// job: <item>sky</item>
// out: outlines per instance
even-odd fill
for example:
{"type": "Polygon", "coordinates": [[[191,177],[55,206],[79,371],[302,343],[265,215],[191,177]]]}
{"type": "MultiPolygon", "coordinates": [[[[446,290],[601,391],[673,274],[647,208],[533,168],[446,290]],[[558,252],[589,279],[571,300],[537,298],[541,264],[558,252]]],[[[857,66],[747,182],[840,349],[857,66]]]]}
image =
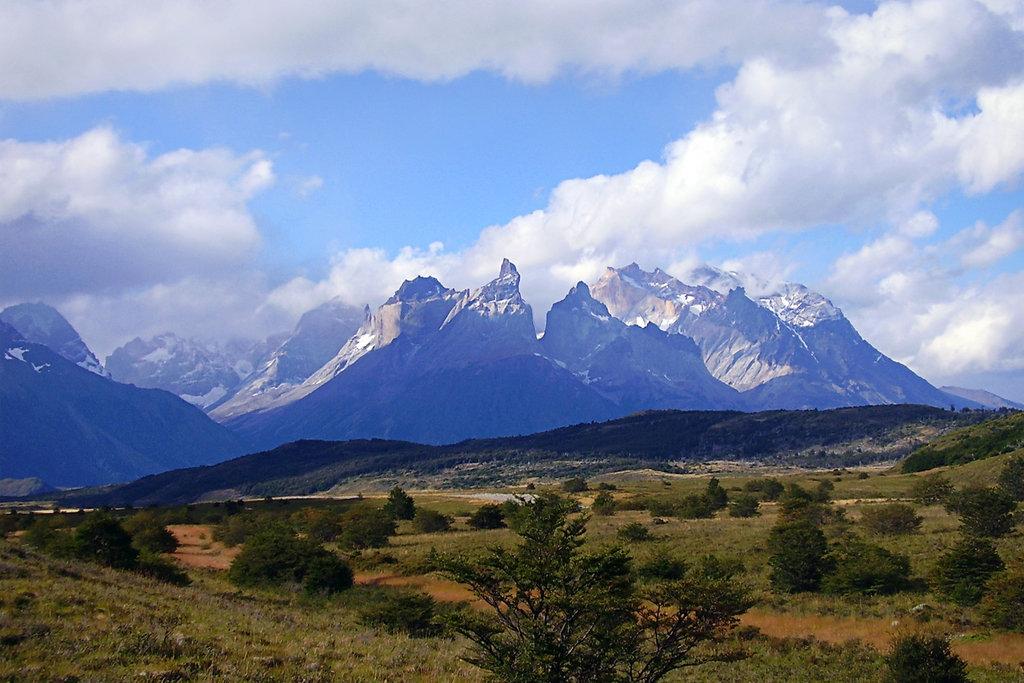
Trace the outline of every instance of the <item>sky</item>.
{"type": "Polygon", "coordinates": [[[523,292],[539,317],[578,280],[593,281],[607,265],[659,266],[680,277],[704,261],[772,282],[800,281],[830,297],[872,344],[935,383],[982,387],[1024,401],[1024,0],[922,0],[835,3],[789,0],[678,0],[374,2],[13,2],[0,6],[0,295],[0,305],[38,299],[59,307],[101,357],[133,337],[172,331],[205,339],[256,338],[287,328],[306,310],[337,295],[353,305],[381,303],[405,278],[431,273],[453,288],[474,287],[495,276],[502,257],[510,257],[523,273],[523,292]]]}

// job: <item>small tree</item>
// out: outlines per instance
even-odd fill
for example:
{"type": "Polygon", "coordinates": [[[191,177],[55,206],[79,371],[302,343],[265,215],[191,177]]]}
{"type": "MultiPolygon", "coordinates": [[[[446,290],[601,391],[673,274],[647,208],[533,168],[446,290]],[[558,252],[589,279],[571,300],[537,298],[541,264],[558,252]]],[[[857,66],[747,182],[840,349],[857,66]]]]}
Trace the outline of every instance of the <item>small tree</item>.
{"type": "Polygon", "coordinates": [[[935,592],[946,599],[963,606],[969,606],[977,604],[983,596],[985,583],[994,574],[1004,568],[1003,562],[991,543],[983,539],[968,537],[963,539],[941,556],[937,562],[930,581],[935,592]]]}
{"type": "Polygon", "coordinates": [[[464,584],[494,612],[490,620],[467,611],[452,618],[453,627],[473,644],[468,660],[501,680],[518,682],[551,681],[626,681],[654,683],[675,669],[700,663],[693,653],[697,646],[724,638],[750,603],[732,581],[722,581],[693,573],[678,581],[658,582],[640,590],[630,572],[630,557],[623,549],[614,547],[585,552],[581,549],[587,518],[568,519],[569,507],[555,497],[542,497],[528,504],[515,529],[523,540],[516,548],[494,548],[480,561],[459,557],[441,557],[437,563],[450,577],[464,584]]]}
{"type": "Polygon", "coordinates": [[[131,569],[137,565],[139,552],[132,544],[132,538],[117,520],[104,513],[93,513],[75,531],[73,537],[74,554],[79,558],[100,563],[107,566],[123,569],[131,569]]]}
{"type": "Polygon", "coordinates": [[[705,495],[712,510],[717,510],[724,509],[728,504],[728,495],[716,477],[712,477],[707,484],[705,495]]]}
{"type": "Polygon", "coordinates": [[[830,501],[835,487],[833,483],[827,479],[819,482],[813,495],[815,500],[822,503],[826,503],[830,501]]]}
{"type": "Polygon", "coordinates": [[[834,594],[891,594],[905,589],[909,584],[910,562],[906,556],[893,553],[879,546],[866,543],[861,541],[851,540],[833,549],[830,556],[831,571],[822,579],[821,586],[822,592],[834,594]]]}
{"type": "Polygon", "coordinates": [[[986,623],[999,628],[1020,632],[1024,632],[1024,566],[996,573],[988,582],[983,599],[980,604],[980,612],[986,623]]]}
{"type": "Polygon", "coordinates": [[[785,492],[785,487],[779,480],[772,478],[765,478],[763,479],[755,479],[747,482],[744,487],[744,491],[760,494],[761,499],[765,501],[776,501],[785,492]]]}
{"type": "Polygon", "coordinates": [[[349,588],[352,584],[352,572],[346,563],[314,541],[297,538],[289,528],[279,524],[262,529],[247,540],[238,556],[233,561],[228,573],[229,580],[240,586],[278,586],[288,584],[301,584],[308,594],[328,594],[349,588]]]}
{"type": "Polygon", "coordinates": [[[350,567],[340,558],[322,548],[318,548],[309,556],[302,573],[302,580],[303,588],[307,595],[329,595],[351,588],[353,584],[353,573],[350,567]]]}
{"type": "Polygon", "coordinates": [[[1014,512],[1016,508],[1016,502],[999,489],[975,486],[966,488],[949,497],[946,503],[947,510],[958,515],[967,534],[983,537],[1000,537],[1009,533],[1015,525],[1014,512]]]}
{"type": "Polygon", "coordinates": [[[417,532],[422,533],[431,533],[444,532],[449,530],[453,522],[452,518],[437,511],[424,508],[418,508],[414,520],[413,525],[417,532]]]}
{"type": "Polygon", "coordinates": [[[1007,461],[1000,473],[998,480],[998,486],[1005,494],[1013,500],[1019,502],[1024,501],[1024,455],[1017,455],[1007,461]]]}
{"type": "Polygon", "coordinates": [[[780,517],[783,521],[796,521],[805,520],[815,525],[822,523],[826,516],[825,506],[812,494],[798,485],[790,484],[783,495],[779,498],[780,503],[779,507],[780,517]]]}
{"type": "Polygon", "coordinates": [[[123,525],[132,537],[134,546],[141,551],[154,554],[171,553],[177,549],[178,543],[176,538],[166,527],[163,520],[153,513],[148,511],[137,513],[126,520],[123,525]]]}
{"type": "Polygon", "coordinates": [[[476,509],[466,522],[471,528],[480,529],[496,529],[505,527],[504,514],[501,506],[494,504],[485,504],[476,509]]]}
{"type": "Polygon", "coordinates": [[[438,636],[442,629],[435,621],[436,609],[437,605],[433,598],[426,594],[413,592],[387,590],[376,596],[374,601],[359,611],[360,623],[381,628],[391,633],[404,633],[413,638],[438,636]]]}
{"type": "Polygon", "coordinates": [[[395,486],[389,492],[388,498],[384,508],[385,512],[395,519],[402,520],[410,520],[414,518],[416,510],[415,502],[400,486],[395,486]]]}
{"type": "Polygon", "coordinates": [[[629,542],[643,542],[651,540],[652,536],[648,528],[639,522],[630,522],[618,530],[617,534],[620,539],[629,542]]]}
{"type": "Polygon", "coordinates": [[[369,507],[357,507],[348,511],[340,518],[341,532],[337,540],[341,546],[348,549],[359,549],[383,547],[388,544],[388,538],[396,533],[397,526],[393,518],[382,510],[369,507]]]}
{"type": "Polygon", "coordinates": [[[954,492],[954,487],[948,479],[939,474],[932,474],[920,478],[913,486],[911,492],[912,497],[919,503],[923,505],[936,505],[944,503],[948,496],[954,492]]]}
{"type": "Polygon", "coordinates": [[[968,683],[965,662],[952,652],[948,642],[943,638],[913,634],[895,638],[885,658],[890,680],[894,683],[968,683]]]}
{"type": "Polygon", "coordinates": [[[899,503],[894,503],[873,506],[865,509],[862,514],[861,525],[870,533],[880,535],[901,535],[914,533],[918,531],[923,521],[922,517],[917,514],[912,506],[899,503]]]}
{"type": "Polygon", "coordinates": [[[595,497],[591,505],[591,510],[595,515],[604,516],[609,516],[614,515],[616,508],[616,503],[612,495],[606,490],[601,490],[595,497]]]}
{"type": "Polygon", "coordinates": [[[770,582],[776,591],[788,593],[817,590],[826,571],[829,567],[827,557],[828,547],[826,538],[820,529],[807,519],[790,522],[780,522],[771,530],[768,542],[770,573],[770,582]]]}
{"type": "Polygon", "coordinates": [[[729,513],[731,517],[742,518],[747,518],[759,515],[759,501],[755,496],[748,494],[741,494],[733,499],[729,507],[729,513]]]}
{"type": "Polygon", "coordinates": [[[700,495],[692,494],[683,498],[675,509],[675,513],[680,517],[684,519],[701,519],[713,517],[716,509],[714,504],[710,498],[706,495],[700,495]]]}
{"type": "Polygon", "coordinates": [[[588,485],[585,479],[579,477],[575,477],[565,480],[562,484],[562,490],[567,493],[580,493],[588,490],[588,485]]]}

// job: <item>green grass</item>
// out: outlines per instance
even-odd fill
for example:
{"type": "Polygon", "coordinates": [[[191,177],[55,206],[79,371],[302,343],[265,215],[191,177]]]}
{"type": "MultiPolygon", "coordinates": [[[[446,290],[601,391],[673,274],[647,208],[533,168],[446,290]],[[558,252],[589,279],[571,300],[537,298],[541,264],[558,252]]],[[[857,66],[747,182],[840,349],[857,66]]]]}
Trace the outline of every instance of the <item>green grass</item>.
{"type": "Polygon", "coordinates": [[[1024,449],[1024,412],[1017,412],[956,430],[941,436],[914,451],[903,463],[902,468],[904,472],[922,471],[946,465],[958,465],[1024,449]]]}

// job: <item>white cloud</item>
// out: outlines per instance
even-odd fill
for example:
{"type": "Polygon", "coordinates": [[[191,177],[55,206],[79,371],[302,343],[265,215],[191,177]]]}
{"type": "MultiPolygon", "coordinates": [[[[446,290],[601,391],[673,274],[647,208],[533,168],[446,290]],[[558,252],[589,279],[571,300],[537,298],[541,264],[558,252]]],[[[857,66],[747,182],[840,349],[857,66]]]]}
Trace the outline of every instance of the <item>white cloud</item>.
{"type": "Polygon", "coordinates": [[[991,228],[981,221],[973,227],[963,231],[957,236],[956,241],[962,250],[960,261],[966,268],[986,268],[1013,254],[1024,246],[1024,222],[1021,211],[1012,213],[1002,224],[991,228]]]}
{"type": "Polygon", "coordinates": [[[479,281],[491,275],[504,255],[514,259],[524,274],[524,291],[539,316],[577,280],[594,278],[605,265],[636,261],[653,265],[685,262],[698,245],[719,241],[741,242],[774,231],[844,225],[854,229],[890,222],[901,229],[836,266],[849,275],[835,279],[854,301],[879,285],[892,297],[925,285],[895,270],[877,280],[869,279],[863,260],[893,267],[913,248],[911,240],[933,234],[938,222],[925,206],[956,187],[978,192],[1017,182],[1024,163],[1024,152],[1015,141],[999,144],[997,140],[1024,129],[1024,119],[1014,106],[1024,72],[1024,36],[1003,16],[972,0],[921,0],[883,3],[871,16],[856,16],[832,9],[817,41],[830,47],[801,62],[758,56],[745,60],[734,80],[718,89],[718,108],[709,119],[666,148],[663,160],[642,162],[626,173],[563,181],[552,192],[546,208],[485,229],[474,244],[459,252],[435,252],[408,248],[392,260],[380,252],[348,252],[337,257],[330,277],[319,283],[295,282],[286,291],[322,298],[335,293],[360,301],[375,301],[418,267],[479,281]]]}
{"type": "Polygon", "coordinates": [[[96,128],[70,140],[43,143],[0,140],[0,289],[9,298],[95,293],[106,289],[150,285],[206,273],[227,271],[249,261],[260,244],[260,235],[246,202],[275,181],[271,163],[259,152],[238,155],[224,149],[178,150],[152,157],[142,145],[125,141],[110,128],[96,128]]]}
{"type": "Polygon", "coordinates": [[[226,80],[261,85],[286,76],[317,77],[327,73],[372,70],[423,80],[451,79],[482,69],[527,82],[545,81],[569,69],[615,76],[626,71],[651,72],[723,61],[735,63],[755,54],[803,59],[822,45],[819,28],[826,16],[824,8],[792,0],[632,0],[494,1],[454,0],[432,3],[411,3],[405,0],[277,0],[157,0],[143,3],[117,0],[35,2],[18,0],[0,4],[0,25],[5,29],[0,46],[0,99],[34,99],[111,90],[152,90],[174,85],[226,80]]]}

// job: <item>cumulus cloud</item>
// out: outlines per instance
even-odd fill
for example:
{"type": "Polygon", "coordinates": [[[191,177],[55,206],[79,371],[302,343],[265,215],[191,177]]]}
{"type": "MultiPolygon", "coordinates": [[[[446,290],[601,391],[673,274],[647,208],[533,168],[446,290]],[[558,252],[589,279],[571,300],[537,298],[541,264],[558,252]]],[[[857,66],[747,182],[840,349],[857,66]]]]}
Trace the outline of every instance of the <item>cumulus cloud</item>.
{"type": "MultiPolygon", "coordinates": [[[[938,225],[927,204],[955,188],[979,193],[1017,184],[1024,162],[1020,132],[1024,119],[1016,107],[1024,74],[1024,39],[1011,14],[972,0],[921,0],[883,3],[870,16],[851,15],[837,8],[829,11],[818,42],[829,45],[808,61],[788,61],[766,55],[746,59],[734,79],[717,90],[718,108],[709,119],[666,148],[663,159],[644,161],[625,173],[567,180],[555,187],[545,208],[484,229],[475,243],[460,252],[408,247],[392,259],[380,251],[352,251],[336,257],[330,276],[317,284],[300,280],[281,289],[295,300],[308,296],[310,303],[332,294],[373,302],[419,268],[478,281],[492,274],[503,255],[514,259],[524,274],[524,291],[539,315],[577,280],[595,278],[604,266],[636,260],[651,265],[685,263],[699,245],[724,241],[740,243],[773,231],[792,231],[839,225],[856,228],[887,223],[899,228],[861,254],[844,257],[837,266],[839,287],[855,302],[877,283],[867,280],[860,261],[898,264],[914,239],[933,234],[938,225]]],[[[920,285],[895,270],[880,279],[892,297],[920,285]]]]}
{"type": "Polygon", "coordinates": [[[9,298],[56,296],[154,284],[206,273],[227,271],[249,260],[260,244],[260,235],[246,202],[275,181],[272,165],[259,151],[239,155],[224,149],[176,150],[152,157],[142,145],[125,141],[113,130],[102,126],[65,141],[43,143],[0,140],[0,290],[9,298]]]}
{"type": "Polygon", "coordinates": [[[25,100],[112,90],[152,90],[172,85],[226,80],[261,85],[286,76],[315,77],[329,73],[371,70],[423,80],[452,79],[477,70],[489,70],[520,81],[541,82],[567,70],[613,75],[687,68],[707,62],[737,62],[756,54],[804,60],[822,44],[819,27],[826,19],[826,9],[795,0],[636,0],[498,1],[454,0],[427,4],[395,0],[276,0],[160,0],[142,3],[118,0],[36,2],[16,0],[0,4],[0,25],[5,27],[0,53],[0,98],[25,100]]]}

